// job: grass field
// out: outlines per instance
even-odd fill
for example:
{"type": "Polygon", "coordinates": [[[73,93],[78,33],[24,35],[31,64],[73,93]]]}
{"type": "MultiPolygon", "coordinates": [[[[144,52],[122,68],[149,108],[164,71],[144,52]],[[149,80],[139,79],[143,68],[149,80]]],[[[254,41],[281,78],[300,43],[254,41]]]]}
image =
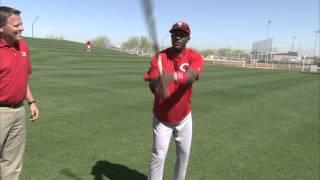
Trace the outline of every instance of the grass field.
{"type": "MultiPolygon", "coordinates": [[[[27,147],[21,180],[87,180],[91,179],[132,180],[146,180],[151,151],[152,136],[151,123],[153,98],[143,77],[149,65],[149,59],[101,49],[93,49],[93,54],[86,55],[84,45],[72,42],[40,39],[28,39],[31,51],[33,70],[30,82],[41,112],[39,121],[32,124],[28,121],[27,147]]],[[[244,180],[263,179],[314,180],[319,179],[320,155],[319,117],[320,75],[295,72],[250,69],[240,68],[226,68],[221,66],[205,65],[202,79],[195,84],[192,104],[194,132],[191,157],[187,175],[189,180],[244,180]]],[[[172,179],[174,159],[174,144],[171,144],[165,167],[165,179],[172,179]]]]}

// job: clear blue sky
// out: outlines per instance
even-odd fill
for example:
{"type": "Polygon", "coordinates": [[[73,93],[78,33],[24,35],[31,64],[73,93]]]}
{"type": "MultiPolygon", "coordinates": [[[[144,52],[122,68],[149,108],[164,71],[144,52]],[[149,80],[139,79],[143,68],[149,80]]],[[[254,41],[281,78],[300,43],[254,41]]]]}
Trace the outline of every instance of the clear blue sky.
{"type": "MultiPolygon", "coordinates": [[[[296,37],[294,45],[295,49],[308,52],[308,54],[313,54],[316,34],[313,32],[319,28],[319,0],[201,0],[156,0],[155,5],[155,15],[157,22],[158,36],[159,42],[169,45],[170,39],[167,33],[173,23],[179,20],[184,20],[190,24],[192,32],[190,46],[198,49],[211,48],[223,48],[229,45],[233,48],[250,50],[253,42],[267,38],[268,24],[268,20],[271,20],[269,33],[269,37],[273,38],[273,46],[280,50],[291,50],[291,46],[293,42],[293,37],[296,37]]],[[[147,36],[147,32],[141,7],[140,0],[26,0],[0,0],[2,5],[12,6],[22,11],[22,15],[25,29],[24,36],[31,36],[33,19],[38,16],[40,17],[34,25],[34,35],[37,37],[45,37],[49,34],[58,35],[63,35],[65,39],[69,40],[82,42],[100,35],[104,35],[111,39],[113,43],[119,45],[130,37],[141,35],[147,36]]]]}

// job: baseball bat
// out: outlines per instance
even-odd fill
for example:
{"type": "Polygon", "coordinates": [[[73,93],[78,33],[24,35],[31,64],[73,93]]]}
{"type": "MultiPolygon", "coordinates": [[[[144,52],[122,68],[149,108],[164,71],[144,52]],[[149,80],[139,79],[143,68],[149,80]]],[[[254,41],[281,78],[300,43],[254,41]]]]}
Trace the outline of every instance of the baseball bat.
{"type": "MultiPolygon", "coordinates": [[[[152,46],[154,53],[155,53],[159,52],[159,48],[157,35],[156,26],[154,15],[153,2],[153,0],[141,0],[142,5],[144,13],[145,20],[148,28],[149,34],[151,38],[152,42],[152,46]]],[[[161,77],[163,73],[162,66],[162,62],[160,54],[158,56],[157,63],[159,70],[160,75],[161,77]]]]}

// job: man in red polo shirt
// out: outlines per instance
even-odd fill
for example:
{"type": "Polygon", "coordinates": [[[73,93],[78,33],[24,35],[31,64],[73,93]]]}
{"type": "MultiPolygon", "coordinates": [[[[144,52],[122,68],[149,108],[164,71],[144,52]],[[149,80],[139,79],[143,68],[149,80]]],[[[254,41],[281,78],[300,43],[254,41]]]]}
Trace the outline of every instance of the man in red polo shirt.
{"type": "Polygon", "coordinates": [[[0,180],[18,180],[21,172],[24,152],[26,131],[25,126],[25,109],[22,102],[26,99],[28,102],[32,121],[36,120],[40,114],[30,89],[28,81],[28,77],[31,72],[31,67],[29,57],[29,51],[26,43],[21,38],[21,34],[23,30],[22,21],[20,15],[20,11],[9,7],[0,6],[0,180]]]}
{"type": "Polygon", "coordinates": [[[190,38],[190,29],[187,23],[181,21],[174,24],[169,32],[171,33],[172,48],[171,47],[160,52],[152,58],[151,65],[148,71],[145,75],[144,79],[149,82],[149,86],[155,97],[153,111],[153,144],[152,157],[149,170],[149,180],[162,180],[164,165],[171,137],[173,135],[176,146],[176,161],[174,175],[174,180],[184,180],[186,175],[187,168],[189,157],[192,138],[192,124],[191,107],[192,85],[199,77],[202,71],[203,60],[201,55],[194,50],[185,47],[190,38]],[[158,60],[158,56],[160,56],[163,70],[162,75],[159,69],[158,60]]]}

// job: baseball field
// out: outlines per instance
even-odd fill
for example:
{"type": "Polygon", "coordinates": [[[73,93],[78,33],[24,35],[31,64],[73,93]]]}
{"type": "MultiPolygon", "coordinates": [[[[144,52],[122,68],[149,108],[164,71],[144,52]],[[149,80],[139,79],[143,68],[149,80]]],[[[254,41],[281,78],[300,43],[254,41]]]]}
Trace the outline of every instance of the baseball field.
{"type": "MultiPolygon", "coordinates": [[[[152,135],[151,124],[153,98],[143,77],[149,65],[149,59],[109,50],[93,48],[91,54],[86,54],[84,44],[60,40],[34,39],[27,39],[30,46],[33,69],[30,83],[40,110],[40,120],[34,123],[27,122],[27,144],[21,180],[109,180],[146,180],[151,152],[152,135]]],[[[205,65],[201,79],[194,84],[194,95],[192,100],[193,128],[194,133],[190,161],[187,174],[188,180],[249,180],[253,179],[310,180],[319,179],[320,155],[320,122],[319,117],[320,101],[320,74],[314,74],[275,70],[236,68],[213,65],[205,65]]],[[[175,146],[171,144],[165,167],[164,179],[171,179],[173,173],[175,146]]]]}

